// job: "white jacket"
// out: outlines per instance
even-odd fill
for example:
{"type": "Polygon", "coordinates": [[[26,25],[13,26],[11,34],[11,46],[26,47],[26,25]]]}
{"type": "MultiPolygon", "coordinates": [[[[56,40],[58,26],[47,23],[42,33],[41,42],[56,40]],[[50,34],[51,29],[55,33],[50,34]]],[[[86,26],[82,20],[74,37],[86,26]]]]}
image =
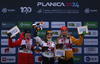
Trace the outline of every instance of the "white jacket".
{"type": "MultiPolygon", "coordinates": [[[[43,46],[55,48],[55,43],[52,41],[47,41],[47,44],[45,41],[41,40],[41,38],[37,36],[38,37],[34,37],[34,39],[38,42],[39,42],[40,45],[43,46]]],[[[50,58],[54,57],[54,52],[51,51],[51,49],[47,49],[50,51],[46,51],[41,54],[44,56],[50,58]]]]}

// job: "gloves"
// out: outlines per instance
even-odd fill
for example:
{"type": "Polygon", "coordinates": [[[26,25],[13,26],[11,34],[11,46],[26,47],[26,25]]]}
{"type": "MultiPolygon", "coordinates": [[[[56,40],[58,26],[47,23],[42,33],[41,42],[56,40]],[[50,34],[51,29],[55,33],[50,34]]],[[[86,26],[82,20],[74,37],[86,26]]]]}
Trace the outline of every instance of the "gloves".
{"type": "Polygon", "coordinates": [[[61,59],[64,59],[65,57],[66,56],[61,56],[61,59]]]}
{"type": "Polygon", "coordinates": [[[84,30],[82,35],[81,33],[82,36],[86,35],[86,32],[84,30]]]}
{"type": "Polygon", "coordinates": [[[9,39],[10,37],[11,39],[11,33],[7,33],[9,39]]]}

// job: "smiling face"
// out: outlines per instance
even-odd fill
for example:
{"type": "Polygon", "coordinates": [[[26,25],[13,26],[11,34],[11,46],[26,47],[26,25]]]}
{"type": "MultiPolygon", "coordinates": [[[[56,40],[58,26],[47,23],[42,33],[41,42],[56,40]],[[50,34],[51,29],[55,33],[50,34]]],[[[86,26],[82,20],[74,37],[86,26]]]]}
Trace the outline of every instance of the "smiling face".
{"type": "Polygon", "coordinates": [[[65,36],[68,34],[68,30],[64,30],[60,33],[65,36]]]}
{"type": "Polygon", "coordinates": [[[31,33],[25,33],[25,38],[30,38],[31,37],[31,33]]]}
{"type": "Polygon", "coordinates": [[[52,39],[52,34],[47,34],[46,38],[48,39],[52,39]]]}

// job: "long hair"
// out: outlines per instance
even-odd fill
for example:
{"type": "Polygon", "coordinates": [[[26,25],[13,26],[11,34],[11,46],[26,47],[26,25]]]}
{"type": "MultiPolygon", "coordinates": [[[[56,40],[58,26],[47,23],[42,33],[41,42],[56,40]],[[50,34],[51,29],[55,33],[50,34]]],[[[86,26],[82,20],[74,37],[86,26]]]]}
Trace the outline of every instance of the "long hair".
{"type": "Polygon", "coordinates": [[[47,43],[47,41],[46,36],[43,40],[47,43]]]}
{"type": "Polygon", "coordinates": [[[52,36],[52,31],[46,31],[46,34],[43,40],[47,43],[47,38],[46,40],[47,34],[51,34],[52,36]]]}

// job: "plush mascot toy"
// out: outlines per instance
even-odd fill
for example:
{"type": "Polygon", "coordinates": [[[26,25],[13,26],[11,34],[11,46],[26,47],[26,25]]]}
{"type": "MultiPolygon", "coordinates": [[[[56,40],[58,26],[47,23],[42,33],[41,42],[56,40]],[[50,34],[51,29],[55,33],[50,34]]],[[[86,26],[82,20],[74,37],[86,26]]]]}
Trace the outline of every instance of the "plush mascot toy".
{"type": "Polygon", "coordinates": [[[40,46],[39,42],[36,42],[36,46],[34,48],[36,54],[38,52],[39,54],[42,49],[41,44],[40,46]]]}

